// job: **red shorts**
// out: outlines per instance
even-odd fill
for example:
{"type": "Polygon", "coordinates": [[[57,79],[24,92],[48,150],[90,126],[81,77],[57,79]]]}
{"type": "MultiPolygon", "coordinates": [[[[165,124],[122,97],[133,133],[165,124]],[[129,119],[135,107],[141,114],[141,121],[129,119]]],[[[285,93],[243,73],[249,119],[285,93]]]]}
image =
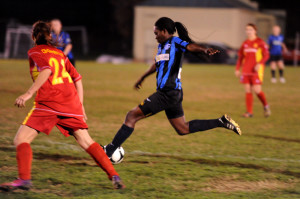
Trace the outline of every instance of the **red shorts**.
{"type": "Polygon", "coordinates": [[[240,78],[240,83],[244,84],[257,85],[261,85],[262,83],[262,81],[260,77],[259,79],[259,75],[241,75],[240,78]]]}
{"type": "Polygon", "coordinates": [[[23,123],[22,124],[32,128],[38,131],[38,132],[42,132],[48,135],[49,135],[53,127],[56,126],[61,132],[61,133],[67,137],[71,135],[72,135],[72,133],[79,129],[87,129],[88,127],[83,118],[84,117],[76,116],[74,117],[59,115],[55,113],[46,111],[36,110],[33,108],[28,114],[23,123]]]}

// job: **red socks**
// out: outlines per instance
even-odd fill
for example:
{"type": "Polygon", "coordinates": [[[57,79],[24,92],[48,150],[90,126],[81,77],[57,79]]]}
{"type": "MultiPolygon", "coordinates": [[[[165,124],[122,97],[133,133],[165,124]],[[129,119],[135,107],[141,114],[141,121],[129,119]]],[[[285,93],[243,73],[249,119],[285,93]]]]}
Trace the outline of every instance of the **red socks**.
{"type": "Polygon", "coordinates": [[[246,93],[246,102],[247,112],[251,114],[253,113],[253,97],[252,93],[246,93]]]}
{"type": "Polygon", "coordinates": [[[18,165],[19,178],[25,180],[30,180],[31,178],[31,171],[32,155],[32,151],[31,147],[29,143],[22,143],[17,146],[17,153],[16,157],[18,165]]]}
{"type": "MultiPolygon", "coordinates": [[[[252,93],[246,93],[246,102],[247,112],[251,114],[253,113],[253,97],[252,93]]],[[[268,105],[265,95],[263,91],[261,91],[261,92],[257,94],[257,96],[262,103],[264,107],[268,106],[268,105]]]]}
{"type": "MultiPolygon", "coordinates": [[[[17,159],[18,166],[19,178],[25,180],[30,180],[31,178],[31,171],[32,155],[32,151],[31,147],[29,143],[22,143],[17,146],[16,152],[17,151],[16,159],[17,159]]],[[[86,150],[100,167],[106,172],[110,180],[114,175],[118,175],[106,154],[102,148],[99,144],[95,142],[86,150]]]]}
{"type": "Polygon", "coordinates": [[[261,91],[258,95],[257,93],[257,95],[259,99],[262,103],[264,107],[268,106],[268,105],[264,92],[261,91]]]}
{"type": "Polygon", "coordinates": [[[102,148],[98,143],[94,142],[94,143],[90,145],[86,152],[90,154],[90,156],[94,159],[98,166],[100,166],[107,174],[110,180],[111,178],[112,180],[112,176],[117,175],[119,174],[115,171],[115,170],[111,162],[102,148]]]}

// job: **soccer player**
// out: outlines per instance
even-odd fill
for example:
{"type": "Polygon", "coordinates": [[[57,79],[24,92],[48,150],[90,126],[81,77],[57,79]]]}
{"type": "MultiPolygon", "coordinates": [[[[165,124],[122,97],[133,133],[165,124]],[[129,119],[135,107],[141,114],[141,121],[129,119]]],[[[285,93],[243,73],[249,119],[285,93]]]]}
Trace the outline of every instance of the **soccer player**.
{"type": "Polygon", "coordinates": [[[71,135],[75,138],[79,145],[94,159],[98,166],[102,168],[107,174],[109,179],[112,180],[114,188],[119,189],[124,188],[120,178],[101,146],[92,139],[87,131],[88,127],[85,121],[86,117],[83,105],[83,89],[81,76],[76,70],[62,51],[54,47],[50,33],[51,28],[49,23],[38,21],[33,26],[32,36],[35,46],[28,51],[30,70],[31,76],[34,82],[30,88],[22,95],[16,99],[15,105],[19,107],[24,107],[26,102],[37,92],[32,110],[30,111],[20,127],[14,139],[14,144],[16,147],[16,156],[18,167],[19,178],[12,182],[0,184],[0,189],[6,191],[11,191],[17,189],[30,189],[32,185],[31,178],[32,150],[30,144],[41,131],[48,135],[53,127],[55,126],[59,129],[61,133],[67,137],[71,135]]]}
{"type": "Polygon", "coordinates": [[[271,76],[272,76],[271,81],[272,83],[276,83],[277,82],[276,75],[276,68],[278,65],[279,71],[280,79],[279,79],[281,83],[285,83],[286,81],[284,77],[284,64],[282,56],[282,51],[287,51],[286,45],[283,43],[284,39],[284,37],[281,33],[280,35],[281,30],[279,26],[278,25],[274,25],[272,30],[273,34],[269,36],[268,41],[269,48],[270,54],[270,58],[271,76]]]}
{"type": "Polygon", "coordinates": [[[207,54],[212,55],[218,52],[217,50],[203,48],[192,41],[188,34],[187,30],[183,24],[179,22],[174,22],[171,18],[163,17],[156,21],[154,28],[154,32],[156,39],[159,44],[157,54],[155,58],[155,62],[137,81],[134,86],[136,89],[140,89],[142,84],[146,77],[156,72],[157,90],[156,92],[147,98],[139,105],[127,113],[125,121],[110,144],[105,147],[106,152],[109,158],[113,153],[133,132],[136,122],[144,118],[149,117],[161,111],[165,111],[167,117],[169,121],[179,135],[185,135],[218,127],[229,129],[235,132],[236,134],[241,135],[241,131],[237,123],[230,118],[229,116],[225,115],[220,118],[207,120],[198,120],[186,121],[184,115],[182,105],[183,95],[181,82],[182,60],[184,52],[188,51],[195,52],[203,52],[207,54]],[[173,36],[177,30],[179,37],[173,36]]]}
{"type": "Polygon", "coordinates": [[[62,31],[62,24],[60,20],[58,19],[53,19],[52,21],[51,19],[51,24],[52,32],[51,32],[53,40],[57,42],[58,44],[56,47],[61,50],[62,50],[64,54],[68,57],[69,60],[75,68],[75,60],[72,51],[71,51],[73,47],[71,41],[71,39],[69,33],[62,31]]]}
{"type": "Polygon", "coordinates": [[[269,58],[269,54],[267,46],[263,40],[257,36],[257,29],[256,25],[249,23],[246,27],[247,40],[243,42],[242,46],[240,47],[238,60],[237,61],[235,73],[236,77],[240,78],[240,83],[244,84],[246,103],[247,112],[242,116],[247,118],[253,116],[253,97],[252,92],[254,91],[257,96],[262,103],[264,108],[264,113],[265,117],[270,116],[271,112],[267,101],[264,93],[262,90],[262,86],[265,63],[269,58]],[[242,66],[242,73],[240,73],[240,69],[242,66]]]}

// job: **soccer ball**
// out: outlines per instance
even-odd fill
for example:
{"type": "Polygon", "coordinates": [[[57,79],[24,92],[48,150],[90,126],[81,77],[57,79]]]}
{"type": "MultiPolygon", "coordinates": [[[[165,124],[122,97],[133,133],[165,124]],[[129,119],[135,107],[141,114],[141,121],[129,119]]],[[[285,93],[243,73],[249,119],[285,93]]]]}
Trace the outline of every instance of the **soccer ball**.
{"type": "Polygon", "coordinates": [[[118,147],[112,155],[110,159],[112,163],[113,164],[117,164],[121,163],[124,157],[125,152],[123,148],[124,147],[119,146],[121,147],[118,147]]]}

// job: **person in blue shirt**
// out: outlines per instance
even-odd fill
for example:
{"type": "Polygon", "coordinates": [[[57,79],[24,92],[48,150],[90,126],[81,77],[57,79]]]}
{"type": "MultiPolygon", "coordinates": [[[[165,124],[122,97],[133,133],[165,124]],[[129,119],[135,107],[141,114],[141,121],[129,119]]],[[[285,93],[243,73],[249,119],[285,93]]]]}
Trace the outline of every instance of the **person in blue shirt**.
{"type": "Polygon", "coordinates": [[[276,83],[277,82],[276,75],[276,69],[278,65],[279,70],[280,80],[281,83],[285,83],[286,81],[284,77],[284,64],[282,56],[282,51],[287,51],[287,49],[284,43],[283,44],[284,38],[284,36],[280,34],[281,30],[279,26],[278,25],[274,25],[272,30],[273,34],[269,36],[268,41],[269,48],[270,54],[270,59],[271,77],[272,75],[271,81],[272,83],[276,83]]]}
{"type": "Polygon", "coordinates": [[[162,17],[155,22],[154,32],[157,42],[159,43],[155,62],[137,81],[134,86],[137,90],[140,89],[142,84],[146,77],[156,72],[156,79],[157,91],[147,98],[140,104],[128,112],[125,118],[125,121],[110,144],[103,146],[109,158],[114,152],[132,133],[136,123],[140,120],[151,116],[159,112],[164,111],[170,123],[179,135],[185,135],[214,128],[221,127],[234,131],[236,134],[241,135],[241,131],[237,123],[227,115],[224,115],[220,118],[208,120],[195,120],[187,121],[186,122],[182,105],[183,96],[181,80],[182,62],[184,52],[188,51],[198,53],[200,52],[212,55],[220,51],[209,48],[208,50],[193,42],[189,36],[188,32],[184,25],[179,22],[175,22],[171,19],[166,17],[162,17]],[[177,31],[179,37],[173,35],[177,31]]]}
{"type": "Polygon", "coordinates": [[[52,19],[51,22],[52,33],[51,34],[54,41],[58,44],[57,47],[59,49],[63,51],[63,52],[68,58],[75,68],[75,60],[72,52],[71,51],[73,46],[72,45],[71,39],[69,33],[62,31],[62,24],[60,20],[58,19],[52,19]]]}

